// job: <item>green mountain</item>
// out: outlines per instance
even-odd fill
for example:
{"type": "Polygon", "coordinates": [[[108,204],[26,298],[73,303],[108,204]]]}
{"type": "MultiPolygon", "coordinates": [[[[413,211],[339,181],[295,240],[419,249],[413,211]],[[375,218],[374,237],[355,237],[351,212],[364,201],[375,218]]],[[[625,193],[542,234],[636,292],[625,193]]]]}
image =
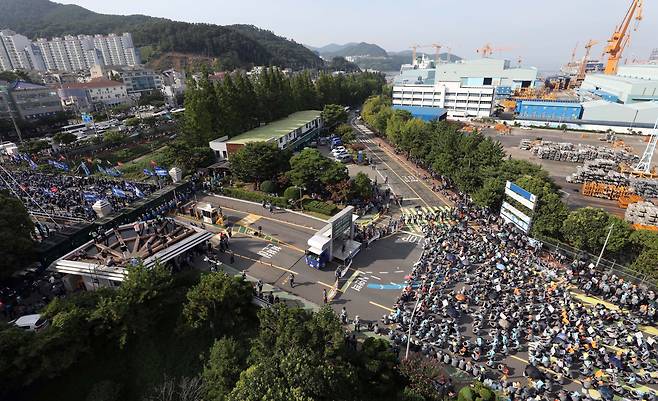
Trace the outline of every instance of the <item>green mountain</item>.
{"type": "Polygon", "coordinates": [[[376,57],[387,57],[387,52],[378,45],[363,42],[359,43],[350,43],[342,46],[330,45],[324,47],[317,50],[321,56],[327,59],[335,57],[363,56],[376,57]]]}
{"type": "Polygon", "coordinates": [[[231,68],[252,65],[275,65],[297,69],[306,68],[321,68],[325,65],[318,56],[302,45],[253,26],[243,25],[219,26],[220,25],[181,22],[141,15],[133,15],[125,16],[100,14],[75,5],[65,5],[45,0],[0,0],[0,28],[8,28],[31,38],[83,34],[99,34],[131,32],[136,46],[145,48],[148,58],[164,57],[169,54],[186,55],[211,59],[217,59],[223,68],[231,68]]]}

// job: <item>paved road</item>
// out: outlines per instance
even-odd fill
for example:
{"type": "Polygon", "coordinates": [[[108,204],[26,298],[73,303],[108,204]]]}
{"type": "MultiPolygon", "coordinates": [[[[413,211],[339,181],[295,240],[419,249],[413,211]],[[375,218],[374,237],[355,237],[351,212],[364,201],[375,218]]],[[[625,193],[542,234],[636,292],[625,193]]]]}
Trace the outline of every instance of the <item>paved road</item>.
{"type": "Polygon", "coordinates": [[[409,162],[401,155],[397,155],[369,129],[354,119],[350,122],[357,132],[357,140],[365,146],[369,155],[376,165],[378,173],[382,181],[388,179],[388,184],[394,193],[403,197],[403,207],[409,207],[420,206],[427,207],[442,206],[448,204],[445,198],[431,189],[431,182],[413,164],[409,162]]]}

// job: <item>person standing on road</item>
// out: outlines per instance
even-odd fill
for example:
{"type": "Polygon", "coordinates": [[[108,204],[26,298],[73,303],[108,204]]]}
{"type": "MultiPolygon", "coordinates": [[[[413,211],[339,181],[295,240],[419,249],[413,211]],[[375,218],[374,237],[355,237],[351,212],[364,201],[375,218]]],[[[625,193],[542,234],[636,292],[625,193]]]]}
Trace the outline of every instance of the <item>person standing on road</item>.
{"type": "Polygon", "coordinates": [[[295,277],[293,273],[291,273],[289,277],[289,284],[291,288],[294,288],[295,281],[295,277]]]}
{"type": "Polygon", "coordinates": [[[347,324],[348,320],[347,311],[346,313],[346,309],[343,305],[340,315],[340,319],[342,323],[343,324],[347,324]]]}
{"type": "Polygon", "coordinates": [[[356,315],[354,321],[354,329],[356,332],[360,332],[360,319],[359,315],[356,315]]]}
{"type": "Polygon", "coordinates": [[[230,257],[230,263],[233,265],[235,262],[235,257],[233,252],[231,252],[230,257]]]}
{"type": "Polygon", "coordinates": [[[326,304],[328,303],[328,298],[326,289],[323,289],[323,303],[326,304]]]}

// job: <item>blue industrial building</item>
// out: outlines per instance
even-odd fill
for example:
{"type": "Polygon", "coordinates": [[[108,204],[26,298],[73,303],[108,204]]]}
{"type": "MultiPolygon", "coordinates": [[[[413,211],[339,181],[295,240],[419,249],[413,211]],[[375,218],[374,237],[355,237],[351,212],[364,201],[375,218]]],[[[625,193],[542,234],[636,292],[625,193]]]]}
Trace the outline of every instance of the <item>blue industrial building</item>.
{"type": "Polygon", "coordinates": [[[407,111],[411,113],[413,117],[420,119],[424,121],[431,121],[436,120],[438,121],[445,120],[447,116],[447,110],[438,107],[420,106],[415,106],[393,105],[393,109],[398,110],[403,110],[407,111]]]}
{"type": "Polygon", "coordinates": [[[613,103],[620,103],[619,98],[619,97],[611,93],[600,90],[592,90],[591,93],[598,96],[604,100],[613,103]]]}
{"type": "Polygon", "coordinates": [[[518,100],[516,107],[516,111],[518,118],[525,119],[532,119],[556,121],[576,120],[581,118],[583,110],[582,104],[576,102],[541,100],[518,100]]]}

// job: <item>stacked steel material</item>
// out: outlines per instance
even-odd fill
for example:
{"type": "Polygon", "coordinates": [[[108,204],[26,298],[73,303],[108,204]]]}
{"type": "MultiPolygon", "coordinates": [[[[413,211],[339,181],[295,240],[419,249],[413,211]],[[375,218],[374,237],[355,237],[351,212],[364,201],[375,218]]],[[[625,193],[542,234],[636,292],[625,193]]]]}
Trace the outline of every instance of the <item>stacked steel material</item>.
{"type": "Polygon", "coordinates": [[[625,213],[625,220],[628,222],[645,226],[658,226],[658,206],[656,206],[650,202],[637,202],[629,205],[625,213]]]}
{"type": "Polygon", "coordinates": [[[632,178],[631,181],[630,186],[633,190],[633,192],[645,198],[658,198],[658,180],[646,179],[632,178]]]}
{"type": "Polygon", "coordinates": [[[586,161],[584,166],[578,166],[576,172],[571,175],[566,177],[567,182],[575,183],[596,182],[613,185],[628,185],[630,181],[626,176],[616,171],[618,168],[618,163],[610,160],[598,159],[586,161]]]}
{"type": "Polygon", "coordinates": [[[589,160],[602,159],[610,160],[618,163],[623,162],[630,164],[637,162],[639,158],[638,156],[621,149],[612,149],[601,146],[584,145],[580,144],[576,145],[568,142],[560,143],[549,141],[542,141],[537,145],[533,145],[533,143],[527,140],[522,140],[520,146],[522,150],[530,149],[538,158],[542,159],[575,163],[582,163],[589,160]]]}

